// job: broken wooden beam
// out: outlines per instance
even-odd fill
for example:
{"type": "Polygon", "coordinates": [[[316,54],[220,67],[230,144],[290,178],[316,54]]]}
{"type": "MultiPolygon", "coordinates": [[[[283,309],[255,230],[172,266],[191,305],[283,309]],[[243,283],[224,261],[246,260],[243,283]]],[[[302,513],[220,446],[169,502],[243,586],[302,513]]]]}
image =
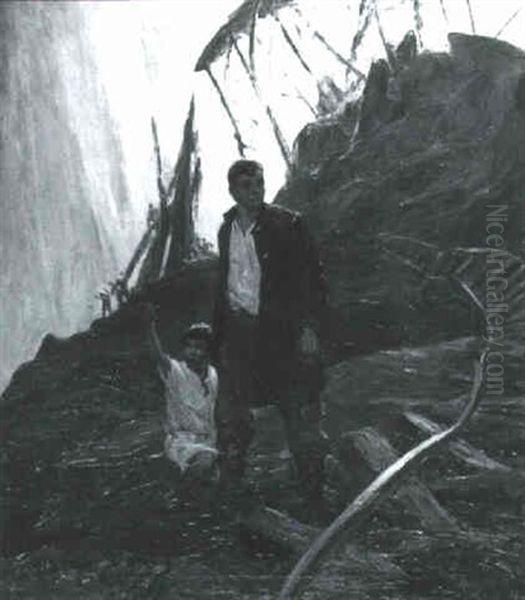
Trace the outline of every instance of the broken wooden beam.
{"type": "MultiPolygon", "coordinates": [[[[326,597],[332,591],[334,578],[351,585],[364,592],[371,592],[379,581],[393,589],[407,580],[403,570],[392,561],[388,554],[372,551],[367,548],[358,546],[354,544],[348,544],[337,557],[331,557],[323,566],[323,570],[317,575],[310,582],[321,597],[326,597]]],[[[260,507],[242,518],[239,523],[248,532],[282,547],[298,555],[302,554],[318,536],[322,532],[320,528],[304,524],[283,513],[268,507],[260,507]]]]}
{"type": "Polygon", "coordinates": [[[262,538],[279,545],[295,553],[302,553],[320,532],[319,528],[304,524],[281,512],[268,507],[261,507],[243,516],[240,520],[241,526],[250,532],[256,534],[262,538]]]}
{"type": "MultiPolygon", "coordinates": [[[[510,467],[503,464],[496,460],[489,457],[483,450],[476,448],[462,439],[454,439],[449,442],[449,447],[452,453],[469,465],[480,468],[509,474],[514,470],[510,467]]],[[[405,418],[417,428],[425,433],[436,434],[441,432],[445,429],[441,425],[422,415],[410,411],[404,413],[405,418]]]]}
{"type": "MultiPolygon", "coordinates": [[[[437,500],[427,486],[420,481],[414,476],[410,476],[393,496],[401,503],[408,512],[416,516],[425,530],[434,532],[451,531],[458,531],[459,527],[455,520],[437,500]]],[[[344,438],[349,439],[374,473],[380,473],[386,469],[398,459],[398,455],[387,439],[373,428],[369,427],[358,431],[346,434],[344,438]]]]}

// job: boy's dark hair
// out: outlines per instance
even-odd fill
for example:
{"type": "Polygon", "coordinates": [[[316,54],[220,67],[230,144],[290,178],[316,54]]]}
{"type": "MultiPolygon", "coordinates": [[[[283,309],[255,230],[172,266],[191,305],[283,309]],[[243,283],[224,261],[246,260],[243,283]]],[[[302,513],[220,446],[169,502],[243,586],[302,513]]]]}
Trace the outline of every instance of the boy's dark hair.
{"type": "Polygon", "coordinates": [[[256,161],[252,160],[240,159],[233,163],[230,167],[227,174],[229,186],[232,186],[240,175],[247,175],[251,176],[259,173],[263,174],[264,170],[262,164],[256,161]]]}
{"type": "Polygon", "coordinates": [[[183,333],[181,337],[181,342],[183,345],[190,339],[200,340],[205,341],[209,351],[211,349],[213,338],[212,328],[208,324],[203,322],[198,322],[200,323],[195,323],[188,327],[183,333]]]}

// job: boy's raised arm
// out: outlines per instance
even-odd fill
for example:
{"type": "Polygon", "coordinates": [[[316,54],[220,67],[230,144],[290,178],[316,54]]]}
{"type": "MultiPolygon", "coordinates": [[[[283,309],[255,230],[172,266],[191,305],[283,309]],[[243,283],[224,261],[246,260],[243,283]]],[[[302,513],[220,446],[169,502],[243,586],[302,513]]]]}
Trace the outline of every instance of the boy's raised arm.
{"type": "Polygon", "coordinates": [[[155,311],[153,305],[147,304],[145,309],[146,315],[148,335],[149,344],[152,352],[157,363],[157,365],[162,375],[166,375],[170,368],[170,360],[163,350],[162,345],[157,332],[155,321],[155,311]]]}

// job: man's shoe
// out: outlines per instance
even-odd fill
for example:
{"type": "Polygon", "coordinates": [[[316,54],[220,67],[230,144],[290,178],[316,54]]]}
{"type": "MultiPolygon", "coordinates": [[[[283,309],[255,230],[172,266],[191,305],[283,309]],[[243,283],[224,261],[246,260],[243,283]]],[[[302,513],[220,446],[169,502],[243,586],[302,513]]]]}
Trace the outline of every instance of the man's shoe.
{"type": "Polygon", "coordinates": [[[238,514],[241,519],[256,511],[260,510],[264,505],[262,498],[259,491],[256,486],[244,483],[241,487],[238,493],[237,502],[238,514]]]}
{"type": "Polygon", "coordinates": [[[230,518],[237,522],[251,513],[265,506],[259,492],[255,486],[250,485],[243,481],[237,481],[233,482],[229,481],[228,485],[224,485],[219,488],[219,493],[216,499],[219,511],[223,513],[226,518],[230,518]]]}

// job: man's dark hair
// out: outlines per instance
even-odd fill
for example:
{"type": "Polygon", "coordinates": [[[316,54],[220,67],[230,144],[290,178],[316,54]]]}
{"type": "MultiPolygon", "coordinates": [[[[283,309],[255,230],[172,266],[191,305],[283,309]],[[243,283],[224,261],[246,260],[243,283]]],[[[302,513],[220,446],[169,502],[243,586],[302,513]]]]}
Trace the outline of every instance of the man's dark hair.
{"type": "Polygon", "coordinates": [[[212,328],[207,324],[203,322],[193,324],[186,329],[183,333],[181,337],[181,341],[183,345],[190,339],[199,340],[206,342],[209,351],[211,347],[213,339],[212,328]]]}
{"type": "Polygon", "coordinates": [[[262,164],[256,161],[250,160],[242,159],[233,163],[229,169],[227,174],[229,186],[234,185],[237,178],[242,175],[247,175],[251,176],[259,173],[263,174],[264,170],[262,164]]]}

